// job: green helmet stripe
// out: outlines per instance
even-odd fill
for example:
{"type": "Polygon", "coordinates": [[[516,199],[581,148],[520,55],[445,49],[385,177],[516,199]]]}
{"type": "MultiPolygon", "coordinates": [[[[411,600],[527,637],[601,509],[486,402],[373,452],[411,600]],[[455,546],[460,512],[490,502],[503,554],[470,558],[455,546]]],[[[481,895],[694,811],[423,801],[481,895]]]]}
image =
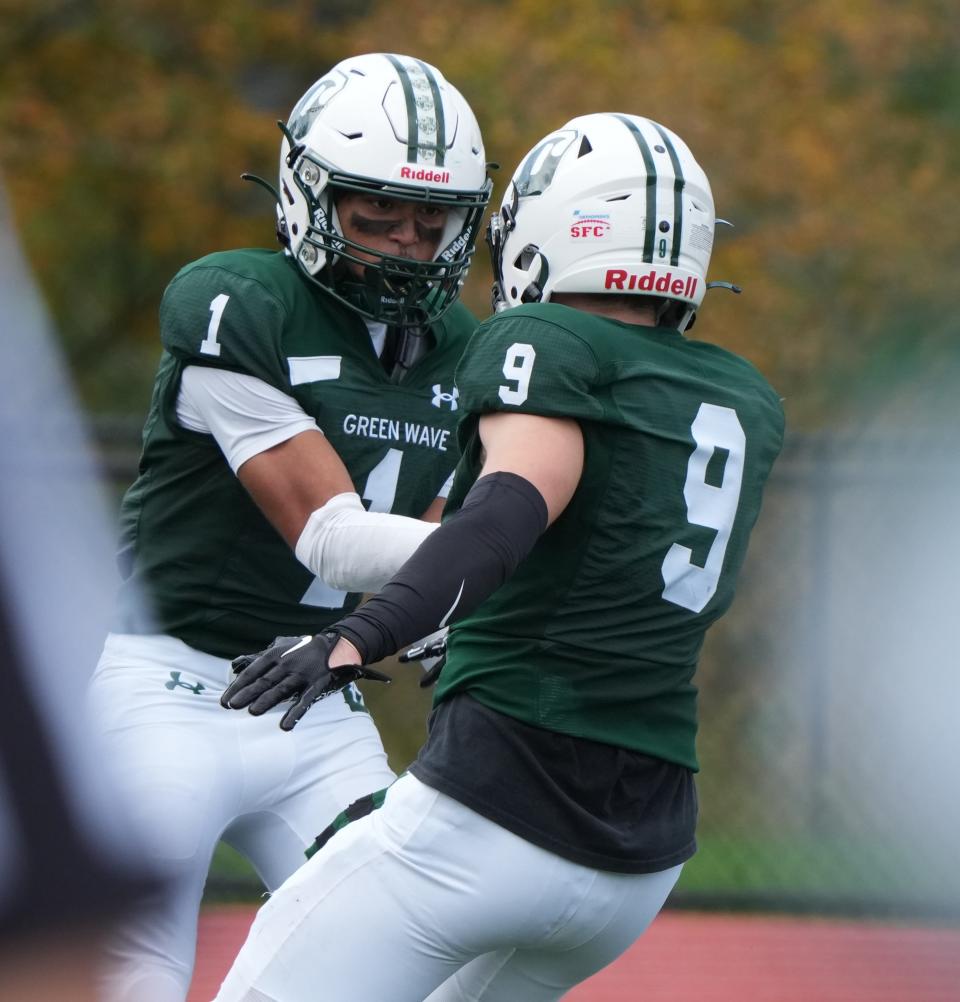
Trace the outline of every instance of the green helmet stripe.
{"type": "Polygon", "coordinates": [[[432,69],[426,64],[418,60],[418,64],[422,70],[429,84],[433,102],[436,121],[436,158],[435,162],[437,166],[443,166],[446,148],[445,119],[442,99],[439,87],[432,69]]]}
{"type": "Polygon", "coordinates": [[[680,161],[674,146],[665,129],[657,123],[650,121],[660,135],[669,154],[674,170],[675,177],[674,184],[674,206],[673,239],[671,253],[671,265],[675,266],[679,265],[679,256],[681,244],[683,218],[682,209],[682,193],[685,186],[685,182],[680,161]]]}
{"type": "Polygon", "coordinates": [[[647,176],[646,188],[645,227],[643,261],[652,263],[656,238],[656,201],[657,171],[651,151],[647,142],[633,121],[626,116],[614,113],[613,117],[619,120],[628,128],[636,142],[642,155],[647,176]]]}
{"type": "Polygon", "coordinates": [[[407,113],[407,161],[413,163],[417,162],[418,142],[418,121],[416,101],[408,71],[398,58],[390,53],[385,56],[395,68],[403,90],[407,113]]]}
{"type": "Polygon", "coordinates": [[[388,58],[396,70],[402,86],[406,105],[408,123],[407,138],[407,162],[429,162],[441,167],[444,163],[446,141],[445,134],[445,122],[439,84],[431,68],[419,60],[411,60],[405,64],[396,56],[388,54],[388,58]]]}

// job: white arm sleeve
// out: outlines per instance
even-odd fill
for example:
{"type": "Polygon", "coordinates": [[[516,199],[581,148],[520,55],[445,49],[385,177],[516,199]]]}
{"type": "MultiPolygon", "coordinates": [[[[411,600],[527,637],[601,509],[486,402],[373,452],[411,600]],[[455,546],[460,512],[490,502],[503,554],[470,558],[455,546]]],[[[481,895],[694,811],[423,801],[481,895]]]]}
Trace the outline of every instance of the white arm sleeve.
{"type": "Polygon", "coordinates": [[[314,419],[306,414],[295,399],[254,376],[205,366],[188,366],[183,371],[176,409],[177,418],[184,428],[213,435],[234,473],[250,458],[307,430],[319,430],[314,419]]]}
{"type": "Polygon", "coordinates": [[[311,514],[296,544],[295,553],[300,562],[331,587],[347,591],[368,593],[379,591],[395,574],[417,548],[439,525],[400,515],[366,511],[357,493],[344,493],[335,496],[311,514]]]}

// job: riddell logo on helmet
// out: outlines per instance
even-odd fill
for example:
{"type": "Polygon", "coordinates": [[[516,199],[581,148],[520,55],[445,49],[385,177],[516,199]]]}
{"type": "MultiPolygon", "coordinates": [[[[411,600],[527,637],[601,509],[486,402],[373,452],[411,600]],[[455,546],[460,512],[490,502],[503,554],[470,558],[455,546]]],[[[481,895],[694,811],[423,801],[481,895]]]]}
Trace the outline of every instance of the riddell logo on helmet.
{"type": "Polygon", "coordinates": [[[416,169],[406,166],[401,168],[400,172],[400,177],[406,179],[440,183],[450,183],[450,171],[441,171],[428,168],[420,168],[416,169]]]}
{"type": "Polygon", "coordinates": [[[696,277],[690,276],[685,279],[673,277],[672,272],[666,272],[658,277],[656,272],[652,270],[642,275],[621,269],[607,269],[604,281],[604,288],[608,290],[665,293],[693,300],[699,281],[696,277]]]}

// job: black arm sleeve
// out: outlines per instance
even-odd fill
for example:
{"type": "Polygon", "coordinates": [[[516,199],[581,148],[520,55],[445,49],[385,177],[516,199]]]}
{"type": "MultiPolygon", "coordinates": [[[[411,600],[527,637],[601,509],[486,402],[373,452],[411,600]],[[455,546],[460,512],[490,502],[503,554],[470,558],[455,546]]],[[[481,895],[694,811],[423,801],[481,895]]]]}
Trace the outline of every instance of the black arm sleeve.
{"type": "Polygon", "coordinates": [[[529,481],[513,473],[498,472],[482,476],[467,494],[462,507],[425,540],[381,592],[356,611],[332,627],[359,650],[365,664],[372,663],[470,613],[508,578],[547,527],[547,506],[541,494],[529,481]]]}

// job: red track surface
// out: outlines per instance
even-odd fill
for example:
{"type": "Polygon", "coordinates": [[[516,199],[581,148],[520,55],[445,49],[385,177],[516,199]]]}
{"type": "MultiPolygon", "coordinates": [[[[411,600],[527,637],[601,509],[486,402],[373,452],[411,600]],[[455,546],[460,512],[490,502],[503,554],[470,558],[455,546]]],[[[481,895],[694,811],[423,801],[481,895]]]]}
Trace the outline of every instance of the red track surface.
{"type": "MultiPolygon", "coordinates": [[[[567,995],[569,1002],[830,1002],[960,1002],[960,928],[925,928],[793,918],[667,912],[660,915],[644,938],[614,964],[567,995]]],[[[232,958],[244,939],[254,912],[247,905],[206,909],[201,916],[198,965],[188,1002],[210,1002],[232,958]]]]}

